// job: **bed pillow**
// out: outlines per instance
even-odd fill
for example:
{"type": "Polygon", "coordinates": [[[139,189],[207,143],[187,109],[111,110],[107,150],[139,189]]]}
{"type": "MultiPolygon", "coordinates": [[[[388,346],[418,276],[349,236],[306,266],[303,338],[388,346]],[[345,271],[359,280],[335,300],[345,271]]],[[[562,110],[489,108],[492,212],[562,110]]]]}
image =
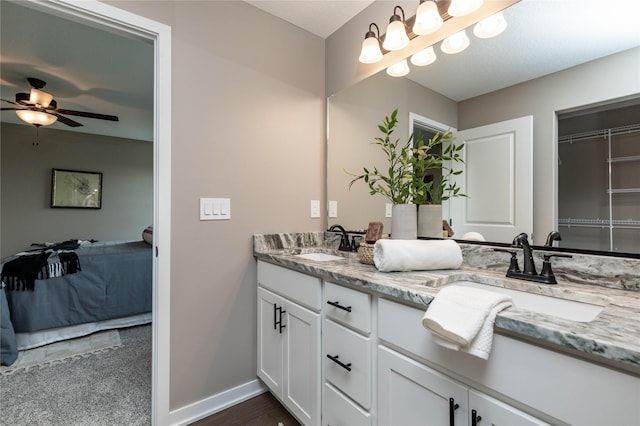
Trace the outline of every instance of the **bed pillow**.
{"type": "Polygon", "coordinates": [[[0,283],[0,364],[7,366],[12,365],[15,361],[18,355],[17,346],[14,329],[10,319],[9,309],[4,288],[4,283],[0,283]]]}
{"type": "Polygon", "coordinates": [[[143,240],[147,243],[151,245],[153,244],[153,226],[151,225],[149,226],[143,230],[142,235],[143,240]]]}

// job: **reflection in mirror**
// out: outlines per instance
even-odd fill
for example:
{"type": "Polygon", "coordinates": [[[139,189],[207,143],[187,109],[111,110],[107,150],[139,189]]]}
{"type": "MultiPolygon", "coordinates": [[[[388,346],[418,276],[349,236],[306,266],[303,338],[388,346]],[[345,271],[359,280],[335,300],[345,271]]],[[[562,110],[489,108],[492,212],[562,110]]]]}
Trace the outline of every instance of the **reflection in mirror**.
{"type": "MultiPolygon", "coordinates": [[[[348,189],[349,176],[345,171],[357,172],[365,165],[385,165],[376,149],[370,145],[377,135],[377,124],[396,107],[399,111],[399,138],[407,138],[410,132],[409,114],[414,113],[459,130],[464,130],[525,116],[533,116],[533,231],[530,240],[537,245],[543,245],[546,236],[553,228],[568,235],[555,245],[567,249],[581,246],[577,239],[569,238],[570,230],[557,220],[566,218],[559,212],[558,193],[557,145],[558,127],[556,112],[571,112],[596,104],[600,105],[640,97],[640,29],[627,13],[611,16],[611,7],[604,2],[580,1],[546,2],[523,0],[506,10],[507,30],[497,38],[479,41],[474,39],[468,49],[458,55],[444,55],[437,45],[438,61],[424,68],[413,67],[406,78],[391,78],[383,71],[330,97],[328,115],[327,199],[339,202],[337,216],[329,219],[329,224],[340,223],[350,230],[365,229],[369,221],[383,221],[386,233],[390,231],[390,219],[385,216],[385,199],[369,195],[365,185],[348,189]],[[602,19],[615,19],[616,25],[601,26],[602,19]],[[539,31],[538,22],[545,22],[545,31],[539,31]]],[[[619,5],[638,9],[639,1],[621,1],[619,5]]],[[[582,247],[599,250],[610,250],[599,243],[582,247]]],[[[504,238],[496,242],[511,243],[504,238]]],[[[629,251],[627,246],[618,250],[629,251]]]]}

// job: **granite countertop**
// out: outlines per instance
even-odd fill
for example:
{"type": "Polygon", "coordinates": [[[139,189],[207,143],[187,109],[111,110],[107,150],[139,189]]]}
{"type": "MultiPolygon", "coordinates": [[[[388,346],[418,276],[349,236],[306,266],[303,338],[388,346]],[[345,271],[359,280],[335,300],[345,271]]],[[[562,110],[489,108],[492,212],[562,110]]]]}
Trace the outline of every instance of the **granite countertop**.
{"type": "Polygon", "coordinates": [[[322,245],[322,240],[304,241],[296,247],[271,246],[256,242],[254,236],[254,254],[258,259],[319,277],[323,279],[369,292],[425,309],[444,284],[462,280],[468,280],[518,290],[598,304],[606,306],[592,322],[579,322],[530,311],[513,306],[500,312],[495,321],[495,332],[522,339],[532,343],[550,347],[640,376],[640,292],[609,288],[596,285],[577,284],[558,278],[558,285],[547,285],[506,278],[503,272],[490,271],[463,265],[461,269],[453,270],[403,272],[379,272],[374,266],[359,263],[356,253],[338,252],[322,245]],[[306,252],[323,252],[339,254],[345,259],[333,261],[315,261],[294,256],[306,252]]]}

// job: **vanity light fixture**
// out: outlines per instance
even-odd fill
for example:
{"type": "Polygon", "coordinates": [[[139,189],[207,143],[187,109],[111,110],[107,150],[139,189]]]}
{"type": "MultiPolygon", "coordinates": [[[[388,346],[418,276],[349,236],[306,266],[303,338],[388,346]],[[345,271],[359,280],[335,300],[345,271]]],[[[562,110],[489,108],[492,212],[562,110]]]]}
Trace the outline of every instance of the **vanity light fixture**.
{"type": "Polygon", "coordinates": [[[441,46],[441,50],[445,53],[449,54],[453,54],[461,52],[466,49],[470,45],[470,41],[466,34],[466,29],[461,31],[447,38],[442,42],[441,46]]]}
{"type": "Polygon", "coordinates": [[[420,4],[417,10],[413,27],[412,32],[417,35],[426,35],[434,32],[441,28],[444,22],[439,12],[435,1],[431,0],[420,0],[420,4]]]}
{"type": "Polygon", "coordinates": [[[365,34],[365,38],[362,44],[361,54],[360,52],[359,60],[361,63],[370,64],[375,63],[379,61],[384,57],[380,49],[379,34],[379,29],[376,23],[371,23],[369,27],[369,31],[365,34]],[[371,30],[374,26],[378,34],[377,35],[371,30]]]}
{"type": "Polygon", "coordinates": [[[388,67],[386,71],[389,76],[396,77],[401,77],[407,75],[410,71],[406,58],[388,67]]]}
{"type": "Polygon", "coordinates": [[[499,12],[477,23],[474,27],[474,35],[479,38],[489,38],[494,37],[502,33],[507,27],[507,23],[502,12],[499,12]]]}
{"type": "Polygon", "coordinates": [[[387,28],[386,35],[383,44],[383,48],[389,51],[393,51],[402,49],[408,45],[410,41],[406,31],[404,10],[399,6],[394,6],[394,13],[390,19],[390,22],[387,28]],[[402,14],[402,19],[396,12],[398,8],[402,14]]]}
{"type": "Polygon", "coordinates": [[[452,0],[449,6],[448,11],[449,16],[462,16],[467,15],[475,11],[481,7],[483,3],[483,0],[452,0]]]}
{"type": "Polygon", "coordinates": [[[50,125],[57,121],[57,116],[41,111],[37,111],[26,109],[22,109],[20,110],[16,110],[16,113],[20,119],[24,121],[37,127],[50,125]]]}
{"type": "Polygon", "coordinates": [[[418,66],[425,66],[435,62],[437,57],[434,51],[433,46],[431,46],[418,52],[411,57],[411,64],[418,66]]]}

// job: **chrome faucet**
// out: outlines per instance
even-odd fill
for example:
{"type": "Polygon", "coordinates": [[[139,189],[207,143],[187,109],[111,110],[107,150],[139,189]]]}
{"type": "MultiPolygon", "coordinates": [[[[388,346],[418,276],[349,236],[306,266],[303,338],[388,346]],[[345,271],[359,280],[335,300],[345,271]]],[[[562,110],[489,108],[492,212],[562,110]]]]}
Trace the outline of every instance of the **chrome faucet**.
{"type": "Polygon", "coordinates": [[[351,251],[351,246],[349,242],[349,237],[347,233],[343,227],[340,225],[336,224],[331,226],[328,230],[330,232],[336,232],[338,231],[342,233],[339,249],[341,251],[351,251]]]}

